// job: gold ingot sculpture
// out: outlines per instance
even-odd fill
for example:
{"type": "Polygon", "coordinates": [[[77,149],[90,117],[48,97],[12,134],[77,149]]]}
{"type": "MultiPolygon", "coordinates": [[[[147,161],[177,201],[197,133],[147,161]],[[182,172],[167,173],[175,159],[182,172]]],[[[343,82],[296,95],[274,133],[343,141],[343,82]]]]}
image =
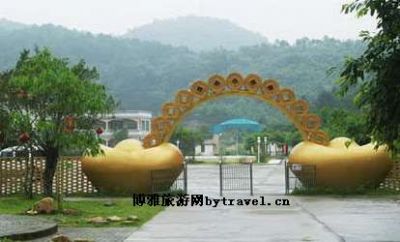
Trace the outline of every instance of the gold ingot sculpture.
{"type": "Polygon", "coordinates": [[[315,186],[322,188],[349,189],[354,189],[366,187],[376,187],[381,183],[391,169],[393,164],[386,146],[381,146],[376,149],[372,143],[361,146],[348,138],[342,137],[333,139],[327,146],[325,146],[306,141],[300,143],[294,147],[289,156],[289,164],[296,164],[292,166],[292,171],[302,182],[306,179],[310,179],[310,173],[306,174],[305,168],[301,165],[310,165],[315,167],[315,186]]]}
{"type": "Polygon", "coordinates": [[[96,188],[106,191],[111,192],[131,194],[136,193],[151,193],[153,189],[154,181],[152,181],[152,172],[162,170],[166,170],[170,176],[168,180],[164,180],[167,186],[172,184],[179,175],[182,169],[183,160],[183,156],[180,150],[172,144],[164,143],[154,148],[144,149],[141,142],[133,139],[127,139],[120,142],[113,148],[101,145],[104,154],[99,154],[95,157],[89,156],[82,157],[82,168],[84,172],[96,188]]]}
{"type": "MultiPolygon", "coordinates": [[[[352,143],[346,148],[347,138],[339,138],[329,141],[328,135],[320,129],[321,121],[318,115],[309,112],[309,105],[305,100],[297,99],[295,93],[290,89],[280,87],[276,80],[264,80],[256,74],[250,74],[244,77],[238,73],[232,73],[225,77],[218,75],[213,75],[206,81],[198,80],[191,84],[189,88],[178,91],[173,101],[167,102],[162,106],[161,115],[152,119],[151,126],[151,132],[143,139],[143,147],[139,141],[129,140],[122,141],[114,148],[102,147],[104,154],[93,157],[84,157],[82,162],[84,172],[96,187],[109,191],[120,191],[132,193],[146,193],[151,191],[151,173],[155,170],[165,169],[177,172],[177,176],[182,168],[183,157],[178,148],[168,142],[176,126],[196,107],[207,101],[213,100],[223,96],[237,95],[259,99],[276,108],[288,118],[301,134],[303,141],[293,149],[289,157],[289,164],[312,165],[316,168],[316,182],[318,186],[326,187],[351,188],[369,184],[376,185],[382,180],[391,168],[392,162],[384,146],[375,151],[372,144],[362,146],[352,143]]],[[[304,174],[299,171],[293,170],[300,180],[305,179],[304,174]]],[[[175,177],[166,183],[172,183],[175,177]]]]}

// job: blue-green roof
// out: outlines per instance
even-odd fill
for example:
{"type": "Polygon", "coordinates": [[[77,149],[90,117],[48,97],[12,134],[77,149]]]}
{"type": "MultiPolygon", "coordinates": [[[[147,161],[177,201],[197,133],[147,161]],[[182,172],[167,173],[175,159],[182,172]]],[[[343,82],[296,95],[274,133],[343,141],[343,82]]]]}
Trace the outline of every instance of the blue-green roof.
{"type": "Polygon", "coordinates": [[[216,125],[212,128],[212,132],[215,134],[223,133],[227,130],[235,129],[242,130],[247,130],[251,131],[258,132],[262,130],[262,125],[255,121],[247,119],[242,118],[239,118],[235,119],[231,119],[223,122],[217,125],[216,125]]]}

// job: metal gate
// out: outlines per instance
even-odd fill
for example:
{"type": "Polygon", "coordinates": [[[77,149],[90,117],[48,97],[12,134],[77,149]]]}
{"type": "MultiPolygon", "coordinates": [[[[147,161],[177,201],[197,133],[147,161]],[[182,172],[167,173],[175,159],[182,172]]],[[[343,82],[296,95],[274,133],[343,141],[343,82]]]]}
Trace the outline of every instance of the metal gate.
{"type": "Polygon", "coordinates": [[[309,191],[315,188],[316,182],[316,169],[315,165],[294,164],[290,163],[290,165],[286,159],[285,162],[285,194],[289,194],[295,191],[309,191]]]}
{"type": "MultiPolygon", "coordinates": [[[[225,191],[249,191],[250,195],[253,195],[253,163],[220,163],[219,166],[220,195],[222,196],[225,191]]],[[[160,193],[174,193],[178,192],[182,193],[187,194],[187,189],[188,185],[187,178],[188,180],[187,171],[187,164],[183,163],[183,168],[178,177],[177,174],[177,170],[165,169],[151,170],[151,194],[160,193]],[[170,181],[177,177],[173,183],[170,181]]]]}
{"type": "Polygon", "coordinates": [[[239,163],[229,164],[220,162],[219,166],[220,182],[220,196],[222,196],[224,191],[249,191],[251,196],[253,196],[253,163],[239,163]]]}

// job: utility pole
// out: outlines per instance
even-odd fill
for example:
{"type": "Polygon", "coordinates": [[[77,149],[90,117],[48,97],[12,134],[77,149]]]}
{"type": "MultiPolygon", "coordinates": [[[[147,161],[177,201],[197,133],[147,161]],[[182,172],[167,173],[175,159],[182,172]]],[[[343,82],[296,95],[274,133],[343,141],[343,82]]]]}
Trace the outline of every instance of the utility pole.
{"type": "Polygon", "coordinates": [[[264,154],[268,154],[267,147],[267,136],[265,136],[264,139],[264,154]]]}

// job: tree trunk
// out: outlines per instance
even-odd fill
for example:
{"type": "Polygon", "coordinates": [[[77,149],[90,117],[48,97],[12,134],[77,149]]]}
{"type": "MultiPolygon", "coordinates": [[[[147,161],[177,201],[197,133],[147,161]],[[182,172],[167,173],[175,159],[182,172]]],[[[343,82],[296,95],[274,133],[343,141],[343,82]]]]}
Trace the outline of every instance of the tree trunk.
{"type": "Polygon", "coordinates": [[[53,194],[52,193],[53,179],[56,169],[59,156],[59,152],[57,148],[52,148],[45,151],[46,158],[44,174],[44,195],[47,196],[52,196],[53,194]]]}
{"type": "Polygon", "coordinates": [[[34,165],[34,158],[29,155],[29,152],[25,157],[26,168],[25,181],[25,185],[24,189],[26,198],[31,199],[33,199],[33,183],[34,165]]]}

